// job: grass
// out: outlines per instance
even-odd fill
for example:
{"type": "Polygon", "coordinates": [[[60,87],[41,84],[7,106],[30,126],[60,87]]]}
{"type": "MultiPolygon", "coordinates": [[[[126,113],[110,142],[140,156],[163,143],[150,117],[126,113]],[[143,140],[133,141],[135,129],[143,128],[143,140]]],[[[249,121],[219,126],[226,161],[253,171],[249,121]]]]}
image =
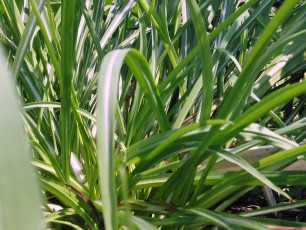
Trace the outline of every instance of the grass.
{"type": "Polygon", "coordinates": [[[163,1],[147,0],[113,1],[1,0],[0,5],[0,38],[3,48],[1,64],[10,68],[1,70],[1,103],[4,113],[0,115],[1,134],[0,228],[11,229],[79,229],[211,229],[266,229],[270,226],[306,227],[303,222],[273,218],[271,214],[305,208],[305,196],[295,202],[282,186],[306,186],[302,171],[283,171],[284,168],[305,156],[305,109],[306,95],[305,68],[306,2],[297,0],[277,1],[235,1],[225,0],[207,1],[185,0],[163,1]],[[227,209],[254,188],[265,185],[274,191],[274,199],[288,202],[232,214],[227,209]],[[275,146],[274,153],[251,164],[239,155],[257,146],[275,146]],[[221,161],[227,161],[242,167],[238,172],[217,172],[212,169],[221,161]],[[30,161],[35,170],[36,177],[30,169],[30,161]],[[26,132],[22,131],[21,120],[26,132]],[[271,217],[261,218],[269,213],[271,217]]]}

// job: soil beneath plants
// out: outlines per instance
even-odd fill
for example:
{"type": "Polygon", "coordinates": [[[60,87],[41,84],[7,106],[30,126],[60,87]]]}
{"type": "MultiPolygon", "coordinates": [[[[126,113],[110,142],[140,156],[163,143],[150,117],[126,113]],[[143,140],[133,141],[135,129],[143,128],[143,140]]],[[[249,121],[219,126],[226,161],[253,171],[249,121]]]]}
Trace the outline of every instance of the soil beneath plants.
{"type": "MultiPolygon", "coordinates": [[[[233,214],[242,212],[249,211],[266,207],[270,207],[265,197],[261,188],[257,187],[252,190],[243,196],[229,207],[226,211],[233,214]]],[[[258,217],[266,218],[270,218],[282,220],[301,222],[306,222],[306,207],[301,207],[303,208],[292,209],[285,211],[279,212],[275,215],[274,213],[260,216],[258,217]]],[[[300,201],[306,199],[306,186],[287,186],[282,189],[287,192],[293,199],[295,201],[300,201]]],[[[284,198],[279,196],[278,194],[274,193],[274,196],[277,204],[289,202],[284,198]]],[[[281,229],[279,230],[286,229],[306,229],[306,228],[296,228],[282,227],[274,228],[271,225],[271,229],[281,229]]]]}

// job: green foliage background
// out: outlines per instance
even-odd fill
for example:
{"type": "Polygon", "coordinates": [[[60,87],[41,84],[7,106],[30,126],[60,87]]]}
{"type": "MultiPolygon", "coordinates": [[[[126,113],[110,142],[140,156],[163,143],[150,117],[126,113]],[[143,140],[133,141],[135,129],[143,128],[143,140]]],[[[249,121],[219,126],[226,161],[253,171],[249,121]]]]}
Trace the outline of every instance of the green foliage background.
{"type": "Polygon", "coordinates": [[[279,186],[290,185],[304,186],[306,182],[303,171],[281,171],[286,167],[305,156],[305,121],[306,84],[305,80],[306,56],[306,2],[297,0],[278,1],[206,0],[141,0],[135,1],[75,0],[0,0],[0,38],[4,51],[1,55],[1,66],[9,66],[9,70],[1,68],[0,162],[0,229],[38,229],[42,228],[63,229],[191,229],[217,226],[223,229],[265,229],[269,226],[306,226],[303,222],[286,221],[275,218],[260,218],[264,215],[305,206],[305,199],[230,215],[226,209],[255,186],[266,185],[289,202],[293,199],[279,186]],[[250,165],[240,154],[257,146],[274,146],[274,153],[250,165]],[[241,172],[217,172],[212,169],[219,161],[229,161],[241,167],[241,172]],[[30,160],[35,169],[39,190],[29,165],[30,160]],[[22,130],[21,119],[26,133],[22,130]]]}

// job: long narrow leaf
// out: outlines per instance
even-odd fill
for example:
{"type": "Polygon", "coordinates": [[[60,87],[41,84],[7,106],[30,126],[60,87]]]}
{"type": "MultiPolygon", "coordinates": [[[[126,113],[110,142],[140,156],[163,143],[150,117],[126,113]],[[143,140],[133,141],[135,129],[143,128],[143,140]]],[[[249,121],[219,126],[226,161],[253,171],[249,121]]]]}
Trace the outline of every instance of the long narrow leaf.
{"type": "Polygon", "coordinates": [[[7,64],[4,60],[3,52],[0,52],[0,64],[2,67],[0,70],[0,78],[1,82],[0,87],[0,105],[2,109],[0,115],[0,173],[0,229],[24,229],[28,230],[35,229],[42,229],[42,220],[39,208],[40,204],[40,196],[38,191],[38,187],[33,170],[30,166],[30,156],[26,145],[23,127],[22,128],[21,121],[20,111],[12,83],[10,80],[11,78],[6,68],[7,64]]]}
{"type": "Polygon", "coordinates": [[[195,0],[186,1],[190,12],[190,14],[192,19],[195,27],[197,38],[200,45],[199,54],[201,60],[202,70],[202,78],[203,86],[202,99],[201,122],[202,124],[210,117],[213,97],[213,82],[212,63],[211,54],[208,35],[207,36],[206,26],[202,17],[200,9],[197,5],[195,0]]]}
{"type": "Polygon", "coordinates": [[[70,162],[70,156],[71,152],[70,141],[71,119],[71,100],[72,82],[75,60],[75,47],[74,49],[75,36],[74,21],[76,6],[76,2],[67,0],[63,2],[62,27],[62,56],[61,63],[62,77],[60,82],[61,92],[60,90],[61,98],[61,112],[60,116],[61,124],[61,154],[63,170],[65,179],[68,180],[69,176],[70,162]]]}

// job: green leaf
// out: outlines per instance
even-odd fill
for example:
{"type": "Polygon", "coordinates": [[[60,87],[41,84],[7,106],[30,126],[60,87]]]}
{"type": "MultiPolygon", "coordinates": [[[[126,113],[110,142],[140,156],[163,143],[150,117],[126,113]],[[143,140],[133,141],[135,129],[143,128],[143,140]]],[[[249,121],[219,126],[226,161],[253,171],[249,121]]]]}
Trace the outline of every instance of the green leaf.
{"type": "Polygon", "coordinates": [[[235,164],[239,166],[245,170],[259,180],[264,184],[280,194],[288,198],[289,199],[291,199],[291,197],[281,189],[278,187],[265,177],[257,170],[253,167],[245,160],[241,157],[233,154],[224,150],[219,149],[215,151],[218,155],[226,160],[235,164]]]}
{"type": "Polygon", "coordinates": [[[222,228],[232,230],[236,230],[242,229],[242,228],[235,224],[229,221],[228,220],[228,219],[223,217],[223,216],[216,213],[212,211],[204,209],[192,208],[188,209],[183,209],[183,211],[197,215],[203,218],[205,218],[212,222],[212,224],[216,225],[222,228]]]}
{"type": "Polygon", "coordinates": [[[21,114],[16,95],[15,90],[11,81],[11,77],[6,67],[7,63],[4,59],[4,55],[0,51],[0,64],[2,67],[0,70],[0,106],[2,109],[0,115],[0,174],[0,229],[25,229],[27,230],[42,229],[42,217],[40,213],[40,198],[38,184],[33,170],[30,165],[31,156],[30,156],[28,146],[26,145],[24,131],[21,122],[21,114]]]}
{"type": "Polygon", "coordinates": [[[98,137],[99,167],[101,182],[102,200],[105,207],[104,217],[105,219],[107,229],[117,229],[118,221],[116,216],[117,204],[115,181],[113,139],[115,124],[115,110],[117,103],[117,94],[120,70],[124,60],[125,60],[138,81],[147,99],[151,104],[153,112],[156,116],[162,130],[168,130],[170,127],[160,99],[158,91],[156,87],[148,65],[137,50],[117,50],[108,54],[103,60],[99,75],[100,79],[98,87],[99,91],[97,112],[98,130],[98,137]]]}
{"type": "Polygon", "coordinates": [[[231,137],[235,133],[250,123],[255,121],[262,116],[275,107],[284,103],[296,96],[303,94],[306,90],[306,82],[299,82],[301,83],[296,83],[286,87],[280,89],[270,94],[254,105],[234,120],[234,125],[224,130],[225,135],[220,136],[218,139],[226,139],[227,137],[231,137]]]}
{"type": "Polygon", "coordinates": [[[202,17],[201,12],[195,0],[187,1],[188,8],[190,12],[191,17],[195,26],[195,29],[198,41],[200,45],[199,54],[201,60],[202,72],[203,91],[202,96],[201,122],[203,123],[210,118],[213,98],[213,84],[214,82],[212,70],[212,63],[210,47],[209,40],[206,29],[206,26],[202,17]]]}
{"type": "Polygon", "coordinates": [[[299,0],[293,0],[291,1],[285,1],[284,3],[277,12],[277,13],[268,24],[258,40],[256,42],[245,63],[237,81],[233,89],[228,93],[223,102],[218,113],[219,118],[235,119],[241,112],[245,106],[246,102],[246,98],[250,93],[251,87],[254,81],[255,77],[262,67],[257,64],[256,59],[261,55],[268,45],[270,40],[277,29],[290,15],[291,10],[295,7],[299,0]],[[240,92],[239,94],[236,92],[240,92]]]}
{"type": "MultiPolygon", "coordinates": [[[[76,1],[63,1],[62,12],[62,34],[61,43],[62,47],[61,60],[61,70],[62,72],[60,82],[61,110],[60,114],[61,128],[61,151],[62,167],[65,180],[69,178],[71,146],[70,139],[71,128],[72,124],[71,119],[72,81],[74,73],[75,57],[75,41],[76,37],[74,18],[76,14],[76,1]]],[[[69,181],[66,182],[69,184],[69,181]]]]}
{"type": "MultiPolygon", "coordinates": [[[[13,74],[13,79],[16,79],[18,74],[20,70],[21,64],[25,56],[27,50],[29,46],[30,41],[32,38],[37,22],[34,11],[32,11],[30,15],[22,35],[17,49],[16,54],[12,68],[13,71],[12,76],[13,74]]],[[[37,0],[36,5],[37,3],[38,11],[41,12],[42,10],[46,0],[42,1],[37,0]]]]}

